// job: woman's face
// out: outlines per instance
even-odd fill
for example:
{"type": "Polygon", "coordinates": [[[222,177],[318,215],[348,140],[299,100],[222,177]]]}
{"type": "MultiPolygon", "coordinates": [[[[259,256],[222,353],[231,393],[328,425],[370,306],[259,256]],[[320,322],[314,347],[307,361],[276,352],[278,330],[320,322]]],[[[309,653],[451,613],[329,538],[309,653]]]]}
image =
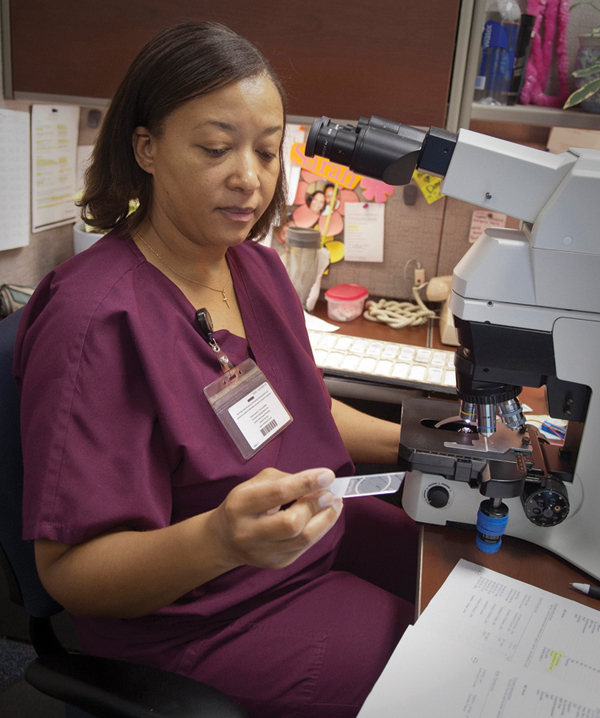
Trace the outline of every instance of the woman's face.
{"type": "Polygon", "coordinates": [[[310,203],[309,208],[313,211],[317,213],[321,212],[325,205],[325,196],[323,192],[316,192],[312,197],[310,203]]]}
{"type": "Polygon", "coordinates": [[[225,248],[243,241],[272,200],[280,170],[279,152],[283,131],[283,106],[277,89],[267,75],[260,75],[228,85],[205,96],[190,100],[168,115],[159,136],[154,136],[144,128],[137,128],[134,134],[134,146],[140,167],[152,175],[153,199],[150,214],[154,222],[160,222],[162,234],[167,230],[173,238],[185,238],[200,246],[225,248]]]}

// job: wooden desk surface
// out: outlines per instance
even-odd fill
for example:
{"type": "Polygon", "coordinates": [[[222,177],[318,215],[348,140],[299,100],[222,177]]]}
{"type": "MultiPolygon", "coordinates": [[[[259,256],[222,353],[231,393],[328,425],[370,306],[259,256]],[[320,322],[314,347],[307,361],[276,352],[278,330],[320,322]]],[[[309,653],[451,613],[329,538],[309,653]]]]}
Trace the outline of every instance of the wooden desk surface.
{"type": "MultiPolygon", "coordinates": [[[[420,583],[417,599],[417,613],[421,612],[443,583],[458,561],[462,558],[567,598],[575,600],[594,609],[600,609],[600,601],[579,593],[570,586],[571,582],[598,584],[598,582],[548,551],[534,544],[516,538],[505,536],[499,553],[491,555],[485,554],[478,550],[475,544],[475,531],[444,526],[422,525],[421,530],[420,583]]],[[[333,322],[327,316],[326,302],[320,299],[312,314],[340,326],[341,333],[385,341],[422,346],[428,346],[449,350],[453,348],[441,343],[435,320],[432,332],[428,332],[428,326],[410,327],[398,330],[385,325],[371,322],[360,317],[348,323],[333,322]]],[[[534,414],[545,414],[547,410],[545,388],[537,389],[525,387],[519,398],[533,408],[534,414]]]]}
{"type": "Polygon", "coordinates": [[[579,602],[596,610],[600,609],[600,601],[580,593],[570,586],[570,582],[597,583],[586,574],[548,551],[532,543],[508,536],[504,537],[500,550],[495,554],[485,554],[475,546],[475,531],[445,526],[422,525],[420,568],[421,583],[418,588],[417,613],[421,613],[441,586],[460,558],[464,559],[553,593],[579,602]]]}

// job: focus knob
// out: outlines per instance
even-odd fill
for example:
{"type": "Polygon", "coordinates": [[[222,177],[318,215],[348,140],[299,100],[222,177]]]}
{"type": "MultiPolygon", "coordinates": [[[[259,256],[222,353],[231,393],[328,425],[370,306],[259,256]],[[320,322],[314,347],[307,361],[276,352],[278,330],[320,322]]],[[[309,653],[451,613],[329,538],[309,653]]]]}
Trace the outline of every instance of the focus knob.
{"type": "Polygon", "coordinates": [[[429,504],[435,508],[443,508],[449,503],[450,495],[448,489],[441,485],[434,485],[427,490],[426,499],[429,504]]]}
{"type": "Polygon", "coordinates": [[[526,516],[534,524],[544,527],[552,527],[564,521],[569,513],[569,501],[566,488],[559,480],[547,479],[539,486],[526,488],[521,498],[526,516]]]}

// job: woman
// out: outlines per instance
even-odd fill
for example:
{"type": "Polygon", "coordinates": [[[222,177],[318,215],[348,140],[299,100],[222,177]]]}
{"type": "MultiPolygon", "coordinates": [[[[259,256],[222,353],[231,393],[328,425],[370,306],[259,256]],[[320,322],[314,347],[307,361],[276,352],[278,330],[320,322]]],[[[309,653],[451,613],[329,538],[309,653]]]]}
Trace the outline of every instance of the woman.
{"type": "MultiPolygon", "coordinates": [[[[262,237],[284,201],[281,149],[285,117],[284,94],[270,66],[252,45],[220,25],[192,21],[164,31],[144,48],[129,70],[108,111],[91,163],[83,205],[88,222],[101,229],[115,228],[89,249],[55,269],[41,283],[21,319],[14,370],[21,390],[25,471],[24,516],[25,537],[34,539],[40,577],[48,590],[73,615],[82,646],[88,652],[157,666],[197,678],[237,698],[253,716],[355,716],[413,614],[416,550],[415,527],[400,510],[376,499],[353,499],[346,509],[327,489],[334,477],[352,474],[352,461],[396,463],[399,426],[362,415],[330,398],[312,359],[301,306],[276,253],[250,240],[262,237]],[[243,456],[239,435],[249,435],[248,416],[225,410],[218,417],[204,390],[225,379],[219,357],[237,367],[252,360],[264,374],[268,397],[261,400],[278,428],[243,456]],[[198,309],[209,310],[215,331],[197,322],[198,309]],[[138,197],[140,209],[127,218],[129,201],[138,197]]],[[[239,402],[256,398],[246,391],[239,402]]]]}
{"type": "Polygon", "coordinates": [[[313,211],[319,215],[323,209],[325,205],[325,195],[323,191],[318,190],[311,194],[307,194],[306,201],[307,206],[313,211]]]}

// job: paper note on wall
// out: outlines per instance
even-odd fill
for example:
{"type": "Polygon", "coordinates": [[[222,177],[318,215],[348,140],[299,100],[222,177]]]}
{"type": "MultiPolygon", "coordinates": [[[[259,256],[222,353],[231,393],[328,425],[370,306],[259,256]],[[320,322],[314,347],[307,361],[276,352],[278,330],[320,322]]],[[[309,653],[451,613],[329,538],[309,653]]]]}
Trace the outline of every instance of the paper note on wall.
{"type": "Polygon", "coordinates": [[[28,112],[0,109],[0,188],[0,250],[12,249],[29,245],[30,187],[30,117],[28,112]]]}
{"type": "Polygon", "coordinates": [[[429,205],[445,196],[441,193],[441,183],[442,181],[440,177],[430,175],[416,170],[413,174],[413,178],[429,205]]]}
{"type": "Polygon", "coordinates": [[[287,183],[287,196],[286,203],[293,206],[300,177],[300,173],[301,167],[291,161],[291,150],[294,145],[304,141],[305,131],[305,126],[290,123],[286,125],[285,134],[283,144],[283,153],[282,151],[287,183]]]}
{"type": "Polygon", "coordinates": [[[37,232],[74,221],[77,217],[77,209],[72,200],[77,190],[77,146],[79,123],[79,106],[32,105],[31,145],[32,149],[32,232],[37,232]]]}
{"type": "Polygon", "coordinates": [[[350,202],[344,205],[344,227],[345,261],[378,262],[383,262],[384,228],[384,216],[385,204],[350,202]]]}
{"type": "Polygon", "coordinates": [[[472,215],[469,237],[469,243],[474,243],[485,230],[492,227],[506,227],[507,215],[497,212],[486,210],[475,210],[472,215]]]}

